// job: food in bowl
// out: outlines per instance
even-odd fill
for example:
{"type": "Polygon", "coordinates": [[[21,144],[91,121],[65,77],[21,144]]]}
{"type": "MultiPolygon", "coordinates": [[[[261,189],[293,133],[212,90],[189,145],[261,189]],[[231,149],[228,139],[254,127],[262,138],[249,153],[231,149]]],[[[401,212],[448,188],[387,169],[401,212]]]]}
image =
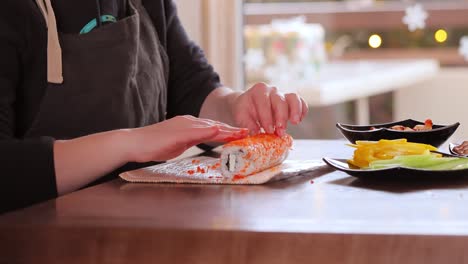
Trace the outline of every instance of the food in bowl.
{"type": "Polygon", "coordinates": [[[458,122],[450,125],[432,124],[432,128],[427,130],[430,124],[429,121],[423,122],[410,119],[388,123],[361,125],[354,125],[337,123],[337,127],[342,134],[352,143],[363,140],[368,141],[377,141],[381,139],[389,139],[387,140],[406,138],[408,142],[428,144],[437,147],[441,146],[456,131],[460,124],[458,122]],[[410,128],[414,130],[397,130],[391,128],[399,128],[394,126],[401,126],[410,128]]]}
{"type": "Polygon", "coordinates": [[[468,141],[463,141],[462,144],[455,146],[452,148],[453,152],[454,152],[459,155],[468,155],[468,141]]]}
{"type": "MultiPolygon", "coordinates": [[[[411,128],[411,127],[400,125],[396,125],[392,126],[389,128],[390,130],[403,131],[424,131],[431,130],[433,126],[433,123],[431,119],[426,119],[424,123],[424,125],[420,124],[418,124],[411,128]]],[[[374,127],[373,129],[375,129],[374,127]]]]}

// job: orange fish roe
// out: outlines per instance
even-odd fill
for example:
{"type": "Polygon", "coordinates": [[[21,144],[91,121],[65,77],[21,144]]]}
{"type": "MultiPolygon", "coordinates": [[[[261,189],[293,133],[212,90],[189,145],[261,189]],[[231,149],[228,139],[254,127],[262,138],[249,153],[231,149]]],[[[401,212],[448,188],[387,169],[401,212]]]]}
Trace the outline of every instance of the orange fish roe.
{"type": "Polygon", "coordinates": [[[193,161],[192,159],[192,164],[200,164],[200,161],[195,159],[193,161]]]}
{"type": "Polygon", "coordinates": [[[245,167],[240,170],[241,175],[244,175],[251,166],[252,162],[258,169],[252,173],[255,173],[272,166],[279,164],[287,151],[292,147],[293,138],[289,135],[285,135],[281,137],[274,134],[268,134],[264,133],[253,136],[250,136],[243,139],[230,142],[224,145],[223,148],[234,147],[242,147],[242,149],[245,153],[243,158],[250,161],[245,162],[245,167]]]}
{"type": "Polygon", "coordinates": [[[274,134],[270,134],[262,133],[264,134],[259,134],[254,136],[250,136],[243,139],[238,140],[230,142],[224,145],[225,147],[232,146],[249,146],[256,145],[260,144],[266,147],[272,147],[282,145],[286,145],[289,149],[292,145],[292,141],[293,141],[291,136],[287,135],[280,137],[274,134]]]}
{"type": "Polygon", "coordinates": [[[246,176],[239,175],[235,175],[233,178],[234,182],[236,180],[240,180],[246,178],[246,176]]]}
{"type": "Polygon", "coordinates": [[[193,170],[189,170],[186,172],[190,175],[192,175],[196,172],[193,170]]]}
{"type": "Polygon", "coordinates": [[[277,166],[273,167],[268,170],[272,172],[278,171],[281,169],[277,166]]]}
{"type": "Polygon", "coordinates": [[[197,166],[197,168],[196,172],[199,173],[206,173],[207,171],[208,170],[199,166],[197,166]]]}
{"type": "Polygon", "coordinates": [[[218,161],[217,163],[211,166],[209,166],[207,167],[211,169],[214,170],[220,167],[221,165],[220,161],[219,163],[218,161]]]}

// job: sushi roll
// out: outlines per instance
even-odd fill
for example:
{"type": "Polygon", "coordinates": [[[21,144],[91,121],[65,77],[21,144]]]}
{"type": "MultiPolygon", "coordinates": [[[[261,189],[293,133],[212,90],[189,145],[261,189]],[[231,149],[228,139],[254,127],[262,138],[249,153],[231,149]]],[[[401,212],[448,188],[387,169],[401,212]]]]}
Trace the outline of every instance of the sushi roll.
{"type": "Polygon", "coordinates": [[[286,135],[281,137],[270,134],[258,134],[260,135],[251,136],[243,139],[230,142],[224,145],[221,154],[221,169],[223,176],[231,178],[238,176],[244,177],[270,168],[280,164],[287,158],[289,151],[292,146],[292,136],[286,135]]]}

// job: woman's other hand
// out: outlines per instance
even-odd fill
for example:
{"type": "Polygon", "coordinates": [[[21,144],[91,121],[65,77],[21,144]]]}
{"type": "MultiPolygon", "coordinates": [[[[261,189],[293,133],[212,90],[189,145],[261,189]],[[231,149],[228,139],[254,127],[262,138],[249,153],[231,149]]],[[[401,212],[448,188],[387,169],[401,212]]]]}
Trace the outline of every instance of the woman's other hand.
{"type": "Polygon", "coordinates": [[[261,127],[268,133],[275,133],[281,136],[285,133],[287,127],[288,121],[294,124],[299,124],[308,113],[308,107],[304,100],[297,93],[288,93],[284,94],[280,93],[276,87],[272,87],[262,83],[258,83],[248,90],[238,96],[233,100],[232,109],[233,116],[235,123],[241,126],[246,127],[254,134],[259,132],[261,127]]]}
{"type": "Polygon", "coordinates": [[[249,131],[245,128],[238,128],[219,122],[207,119],[196,118],[192,116],[178,116],[171,119],[149,126],[128,130],[129,155],[130,161],[140,162],[157,161],[163,161],[177,157],[190,147],[207,142],[224,142],[245,137],[248,135],[249,131]]]}
{"type": "Polygon", "coordinates": [[[140,128],[117,130],[99,133],[69,140],[57,140],[54,144],[54,162],[56,175],[57,191],[62,194],[75,190],[129,162],[143,162],[168,160],[176,157],[192,146],[206,142],[222,142],[245,137],[249,134],[248,129],[237,128],[218,122],[206,119],[201,119],[190,116],[179,116],[159,123],[140,128]]]}

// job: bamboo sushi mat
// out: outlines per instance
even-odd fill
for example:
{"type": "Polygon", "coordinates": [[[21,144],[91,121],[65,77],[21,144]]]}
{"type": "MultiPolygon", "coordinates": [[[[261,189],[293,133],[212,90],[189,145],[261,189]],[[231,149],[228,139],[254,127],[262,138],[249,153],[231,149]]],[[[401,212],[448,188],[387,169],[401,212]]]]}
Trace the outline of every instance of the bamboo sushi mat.
{"type": "Polygon", "coordinates": [[[129,182],[150,183],[179,183],[202,184],[263,184],[268,182],[280,180],[305,174],[325,166],[324,162],[320,160],[287,160],[277,166],[255,174],[245,177],[237,177],[231,178],[222,176],[219,162],[219,158],[200,156],[202,157],[188,158],[131,171],[125,172],[119,175],[122,179],[129,182]]]}

